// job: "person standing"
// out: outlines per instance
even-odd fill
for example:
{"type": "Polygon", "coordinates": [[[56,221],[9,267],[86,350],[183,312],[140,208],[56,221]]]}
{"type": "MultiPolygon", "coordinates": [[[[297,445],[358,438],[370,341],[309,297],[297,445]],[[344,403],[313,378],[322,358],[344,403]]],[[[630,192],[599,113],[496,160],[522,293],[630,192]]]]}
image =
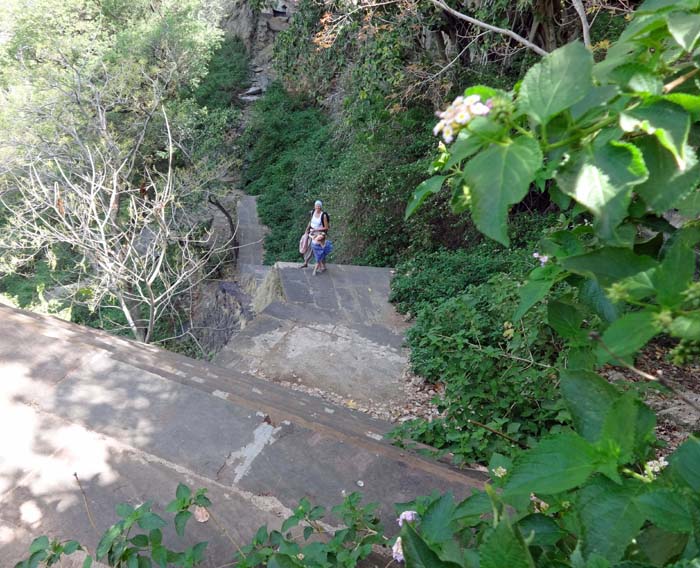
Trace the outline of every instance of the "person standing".
{"type": "Polygon", "coordinates": [[[329,215],[323,209],[323,204],[321,200],[316,200],[314,204],[314,209],[311,213],[311,217],[305,230],[306,243],[305,246],[300,246],[300,251],[304,256],[304,262],[300,268],[304,268],[308,267],[309,262],[314,253],[311,245],[313,238],[322,233],[327,236],[329,228],[329,215]]]}

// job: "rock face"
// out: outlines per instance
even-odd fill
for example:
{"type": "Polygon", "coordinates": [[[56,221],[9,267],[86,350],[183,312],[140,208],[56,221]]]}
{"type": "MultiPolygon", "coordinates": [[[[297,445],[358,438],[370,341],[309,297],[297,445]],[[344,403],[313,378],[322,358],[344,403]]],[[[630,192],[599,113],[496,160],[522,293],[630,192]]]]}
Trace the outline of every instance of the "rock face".
{"type": "Polygon", "coordinates": [[[296,9],[296,1],[277,0],[275,4],[258,11],[253,10],[246,0],[233,0],[227,10],[227,15],[222,22],[222,26],[226,33],[241,39],[251,55],[252,68],[254,75],[251,89],[239,98],[246,102],[254,102],[275,77],[272,67],[273,47],[276,34],[287,29],[290,17],[296,9]]]}

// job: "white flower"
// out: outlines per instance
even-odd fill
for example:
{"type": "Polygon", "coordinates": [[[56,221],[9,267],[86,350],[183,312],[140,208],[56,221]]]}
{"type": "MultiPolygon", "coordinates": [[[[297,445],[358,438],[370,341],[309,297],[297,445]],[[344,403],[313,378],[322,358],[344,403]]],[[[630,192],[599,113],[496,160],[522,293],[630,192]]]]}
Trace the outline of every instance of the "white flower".
{"type": "Polygon", "coordinates": [[[419,516],[417,512],[409,510],[410,511],[405,511],[400,514],[397,520],[399,526],[402,526],[404,521],[410,522],[418,520],[419,516]]]}
{"type": "Polygon", "coordinates": [[[449,144],[453,141],[454,137],[454,131],[451,125],[446,125],[443,130],[443,138],[445,142],[449,144]]]}
{"type": "Polygon", "coordinates": [[[395,543],[392,547],[392,555],[394,559],[398,562],[403,562],[404,560],[401,537],[398,537],[395,543]]]}
{"type": "Polygon", "coordinates": [[[442,131],[446,124],[445,124],[444,120],[440,120],[436,125],[433,130],[433,133],[436,137],[442,131]]]}
{"type": "Polygon", "coordinates": [[[658,473],[668,465],[668,463],[663,456],[657,460],[653,460],[646,463],[646,467],[653,473],[658,473]]]}
{"type": "Polygon", "coordinates": [[[478,102],[471,105],[469,111],[474,115],[487,115],[491,109],[486,105],[480,102],[478,102]]]}
{"type": "Polygon", "coordinates": [[[461,125],[465,125],[472,117],[468,110],[469,109],[463,108],[457,114],[454,121],[461,125]]]}
{"type": "Polygon", "coordinates": [[[504,478],[507,473],[507,469],[503,468],[502,466],[498,466],[492,470],[494,476],[498,478],[504,478]]]}

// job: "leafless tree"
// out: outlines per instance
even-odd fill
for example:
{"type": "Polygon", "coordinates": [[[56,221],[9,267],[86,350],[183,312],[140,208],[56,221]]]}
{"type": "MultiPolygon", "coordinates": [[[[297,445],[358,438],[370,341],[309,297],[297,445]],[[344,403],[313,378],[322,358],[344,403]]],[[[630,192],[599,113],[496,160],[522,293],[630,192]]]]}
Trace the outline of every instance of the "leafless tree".
{"type": "Polygon", "coordinates": [[[217,268],[216,260],[224,257],[230,243],[215,243],[206,229],[191,220],[179,201],[185,188],[178,187],[172,166],[173,146],[167,116],[165,120],[168,143],[167,169],[160,173],[155,167],[144,168],[144,182],[139,186],[131,186],[121,173],[133,163],[133,152],[117,153],[118,146],[81,144],[81,161],[56,157],[35,160],[22,175],[14,174],[0,195],[0,202],[12,216],[11,229],[0,237],[0,244],[13,249],[19,259],[33,255],[38,250],[61,243],[68,246],[82,257],[81,268],[75,268],[89,275],[90,304],[104,306],[114,299],[124,315],[135,338],[147,343],[153,340],[156,322],[176,311],[177,299],[190,291],[217,268]]]}

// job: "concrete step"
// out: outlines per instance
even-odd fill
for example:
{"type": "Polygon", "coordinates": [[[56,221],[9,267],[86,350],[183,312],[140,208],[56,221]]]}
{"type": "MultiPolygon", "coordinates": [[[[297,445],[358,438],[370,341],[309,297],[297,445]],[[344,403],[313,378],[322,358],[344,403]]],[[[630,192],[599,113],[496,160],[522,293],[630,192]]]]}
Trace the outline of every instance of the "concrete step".
{"type": "Polygon", "coordinates": [[[376,401],[404,402],[402,378],[408,362],[408,351],[403,347],[406,324],[387,301],[392,273],[390,269],[329,264],[326,272],[314,275],[310,269],[299,269],[300,264],[278,262],[269,273],[259,294],[255,319],[215,356],[214,362],[219,366],[265,377],[274,381],[296,383],[336,394],[346,399],[370,404],[376,401]]]}
{"type": "MultiPolygon", "coordinates": [[[[11,565],[24,553],[32,537],[47,532],[60,539],[78,538],[94,550],[98,536],[91,527],[85,512],[83,496],[72,474],[77,472],[99,533],[115,521],[114,505],[122,500],[136,504],[150,498],[161,513],[180,480],[192,486],[209,488],[217,518],[238,543],[246,542],[261,523],[276,528],[303,495],[326,507],[340,502],[343,493],[361,489],[369,500],[381,502],[380,515],[390,529],[394,527],[392,505],[436,489],[464,496],[484,479],[478,472],[459,471],[391,446],[380,438],[389,425],[230,369],[225,369],[51,318],[1,306],[0,311],[0,429],[14,435],[0,446],[0,556],[11,565]]],[[[189,543],[201,539],[210,541],[208,567],[231,561],[231,542],[211,522],[203,525],[191,522],[189,543]]]]}

